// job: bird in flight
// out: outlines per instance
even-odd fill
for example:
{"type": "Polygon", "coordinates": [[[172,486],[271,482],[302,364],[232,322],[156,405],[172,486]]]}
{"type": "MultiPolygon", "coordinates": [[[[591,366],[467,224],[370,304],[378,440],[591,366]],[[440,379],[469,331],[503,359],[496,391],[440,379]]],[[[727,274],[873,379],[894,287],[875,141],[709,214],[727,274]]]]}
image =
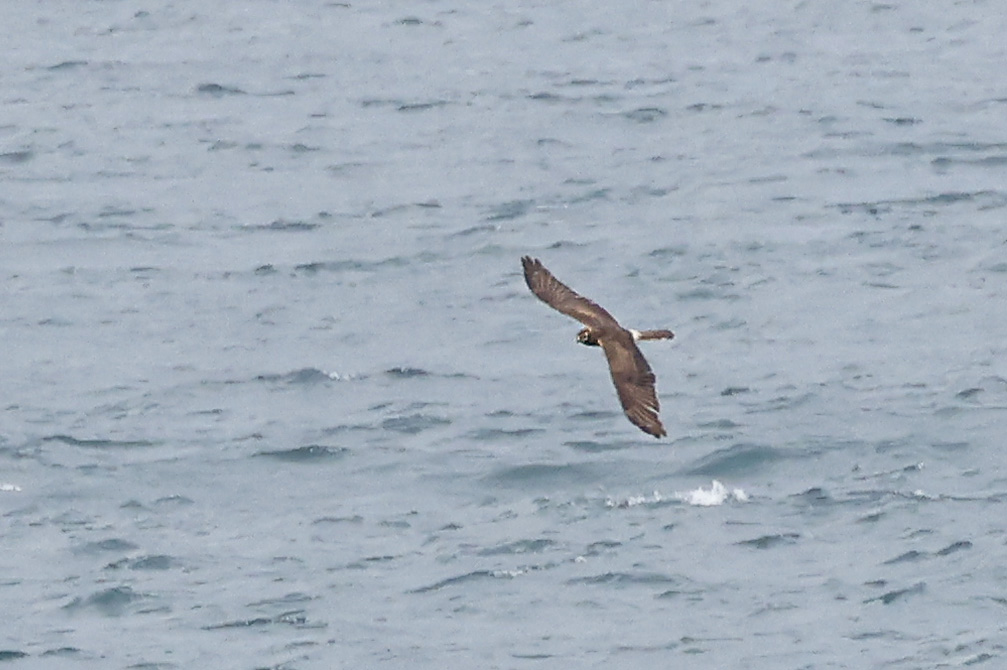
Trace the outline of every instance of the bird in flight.
{"type": "Polygon", "coordinates": [[[659,405],[655,388],[656,377],[636,344],[636,340],[671,339],[675,336],[671,330],[653,330],[639,331],[623,328],[611,314],[594,302],[578,294],[558,280],[539,260],[526,256],[521,259],[526,283],[534,295],[553,308],[585,325],[577,336],[577,341],[588,346],[600,346],[605,353],[619,400],[629,421],[645,432],[657,438],[665,436],[666,432],[658,417],[659,405]]]}

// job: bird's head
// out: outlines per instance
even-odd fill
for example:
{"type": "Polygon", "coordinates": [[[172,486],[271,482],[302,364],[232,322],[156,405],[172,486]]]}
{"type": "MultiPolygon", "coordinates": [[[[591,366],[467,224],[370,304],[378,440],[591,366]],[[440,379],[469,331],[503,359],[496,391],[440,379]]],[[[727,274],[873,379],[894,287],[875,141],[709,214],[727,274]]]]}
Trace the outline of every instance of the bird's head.
{"type": "Polygon", "coordinates": [[[576,341],[587,346],[600,346],[599,342],[592,331],[588,328],[584,328],[578,332],[576,341]]]}

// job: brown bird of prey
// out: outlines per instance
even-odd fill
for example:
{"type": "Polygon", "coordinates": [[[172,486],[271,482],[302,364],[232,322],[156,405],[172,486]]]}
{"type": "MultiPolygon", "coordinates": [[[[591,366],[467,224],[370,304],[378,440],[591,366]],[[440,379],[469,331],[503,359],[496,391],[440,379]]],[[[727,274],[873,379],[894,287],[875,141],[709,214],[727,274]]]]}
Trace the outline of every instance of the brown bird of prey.
{"type": "Polygon", "coordinates": [[[655,389],[655,376],[636,344],[636,340],[671,339],[675,336],[671,330],[653,330],[639,331],[623,328],[611,314],[594,302],[578,294],[555,278],[538,260],[525,256],[522,261],[526,283],[532,292],[541,300],[558,311],[586,325],[577,335],[577,341],[587,346],[601,346],[606,356],[618,397],[628,419],[643,431],[657,438],[667,435],[658,415],[659,405],[655,389]]]}

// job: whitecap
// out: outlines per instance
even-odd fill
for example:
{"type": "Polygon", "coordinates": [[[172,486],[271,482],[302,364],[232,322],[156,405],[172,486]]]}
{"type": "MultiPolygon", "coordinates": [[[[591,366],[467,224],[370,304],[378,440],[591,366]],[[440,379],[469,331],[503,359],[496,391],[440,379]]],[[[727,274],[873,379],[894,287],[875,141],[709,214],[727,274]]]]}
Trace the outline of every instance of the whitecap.
{"type": "Polygon", "coordinates": [[[672,497],[690,505],[701,506],[716,506],[728,501],[746,502],[749,496],[741,489],[728,489],[721,481],[713,480],[710,489],[701,488],[686,492],[676,492],[672,497]]]}
{"type": "Polygon", "coordinates": [[[639,505],[658,504],[665,500],[658,491],[654,491],[652,496],[630,496],[623,500],[616,500],[610,497],[606,498],[605,503],[606,507],[613,508],[625,508],[634,507],[639,505]]]}
{"type": "Polygon", "coordinates": [[[729,501],[742,502],[747,502],[749,498],[747,493],[741,489],[728,489],[721,481],[713,480],[710,488],[706,489],[701,487],[692,491],[682,492],[676,492],[669,496],[663,496],[660,492],[655,490],[652,495],[630,496],[621,500],[617,500],[610,497],[606,498],[605,505],[610,508],[629,508],[642,505],[649,506],[656,506],[670,503],[679,502],[697,506],[717,506],[729,501]]]}
{"type": "Polygon", "coordinates": [[[13,484],[5,483],[0,483],[0,492],[20,492],[22,489],[18,486],[13,484]]]}

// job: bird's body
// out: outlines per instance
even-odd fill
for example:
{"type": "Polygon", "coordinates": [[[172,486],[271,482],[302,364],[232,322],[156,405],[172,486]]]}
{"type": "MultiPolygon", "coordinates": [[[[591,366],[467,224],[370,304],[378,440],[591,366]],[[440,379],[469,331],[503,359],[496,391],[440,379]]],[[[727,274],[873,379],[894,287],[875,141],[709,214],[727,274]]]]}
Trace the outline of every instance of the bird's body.
{"type": "Polygon", "coordinates": [[[529,288],[538,298],[558,311],[583,323],[585,327],[577,334],[577,341],[588,346],[600,346],[605,353],[618,397],[628,419],[643,431],[658,438],[667,434],[658,416],[659,406],[655,388],[655,376],[636,344],[636,340],[657,339],[671,339],[675,335],[669,330],[655,330],[639,331],[623,328],[614,317],[596,303],[578,294],[555,278],[538,260],[525,256],[522,260],[526,282],[529,288]]]}

